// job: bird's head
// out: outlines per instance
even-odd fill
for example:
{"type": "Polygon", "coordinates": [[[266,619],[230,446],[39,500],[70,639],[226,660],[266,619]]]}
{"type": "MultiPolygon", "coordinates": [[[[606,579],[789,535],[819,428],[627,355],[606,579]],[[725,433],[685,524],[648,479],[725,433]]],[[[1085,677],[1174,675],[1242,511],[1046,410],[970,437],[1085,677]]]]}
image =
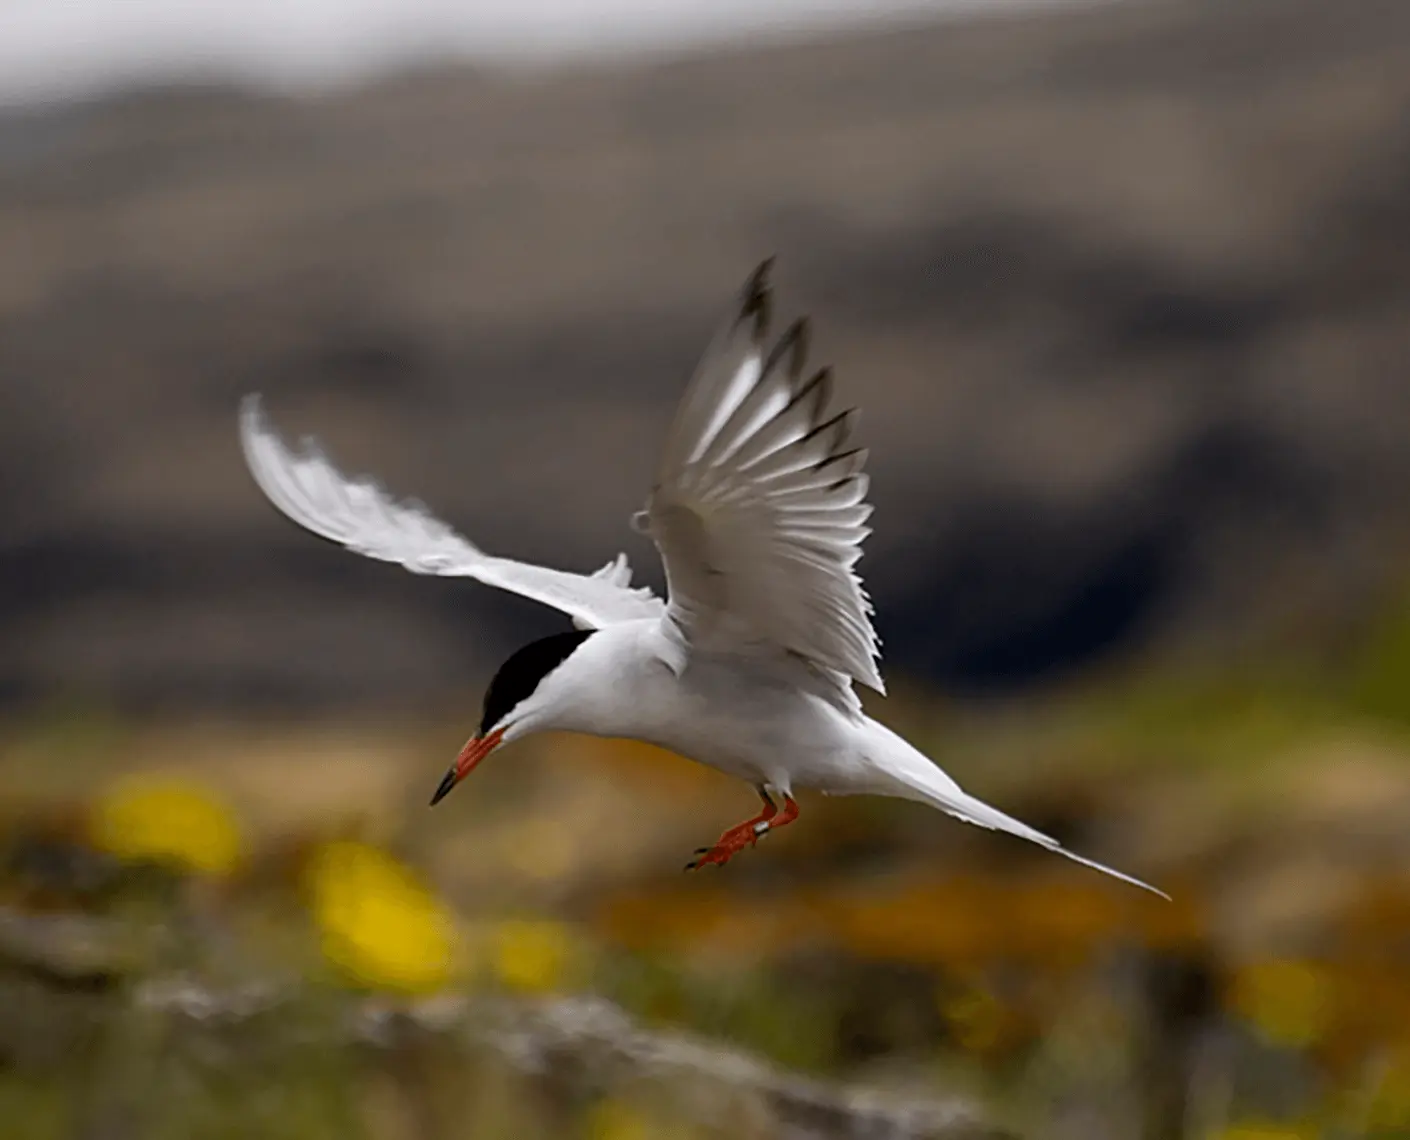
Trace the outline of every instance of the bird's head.
{"type": "Polygon", "coordinates": [[[432,807],[438,803],[486,757],[504,743],[537,730],[553,727],[566,695],[560,669],[593,632],[575,630],[540,639],[521,648],[508,658],[498,670],[486,691],[481,722],[478,731],[467,741],[453,765],[447,771],[431,800],[432,807]]]}

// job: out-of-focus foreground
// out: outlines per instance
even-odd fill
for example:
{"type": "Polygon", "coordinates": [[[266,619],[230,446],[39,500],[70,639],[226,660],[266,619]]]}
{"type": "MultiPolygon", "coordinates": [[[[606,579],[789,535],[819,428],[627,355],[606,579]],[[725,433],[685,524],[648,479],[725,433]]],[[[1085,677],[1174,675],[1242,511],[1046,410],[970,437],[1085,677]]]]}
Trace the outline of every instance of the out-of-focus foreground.
{"type": "Polygon", "coordinates": [[[528,74],[448,69],[302,101],[222,89],[159,90],[0,116],[0,829],[0,1118],[6,1138],[707,1136],[1362,1137],[1410,1133],[1410,614],[1403,557],[1410,537],[1410,8],[1395,0],[1126,4],[596,70],[528,74]],[[564,624],[530,605],[469,584],[415,578],[326,547],[277,518],[242,469],[233,417],[241,394],[263,390],[276,424],[319,433],[346,470],[375,472],[493,550],[587,570],[625,546],[643,578],[660,583],[652,552],[629,532],[670,407],[732,289],[765,253],[777,253],[780,299],[816,317],[817,352],[864,411],[879,528],[864,563],[895,695],[870,705],[976,793],[1088,854],[1168,888],[1171,904],[911,804],[804,798],[802,820],[716,873],[682,876],[689,853],[754,807],[749,789],[643,745],[557,737],[506,749],[432,814],[424,802],[471,726],[488,673],[515,644],[564,624]]]}

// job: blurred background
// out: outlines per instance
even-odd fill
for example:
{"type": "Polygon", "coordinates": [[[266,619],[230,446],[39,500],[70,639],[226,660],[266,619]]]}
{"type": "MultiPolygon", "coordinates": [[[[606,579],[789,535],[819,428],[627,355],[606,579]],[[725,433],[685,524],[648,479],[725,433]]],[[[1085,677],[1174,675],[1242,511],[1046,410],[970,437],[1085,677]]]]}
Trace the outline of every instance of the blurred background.
{"type": "Polygon", "coordinates": [[[0,1126],[7,1139],[285,1138],[977,1136],[1259,1140],[1410,1135],[1410,8],[1400,0],[1114,0],[1108,4],[539,1],[528,3],[47,4],[22,0],[0,8],[0,1126]],[[325,545],[279,518],[246,475],[235,434],[238,399],[257,390],[286,438],[316,432],[345,471],[373,473],[491,550],[586,572],[624,548],[642,581],[662,586],[655,554],[632,530],[668,416],[702,348],[748,271],[773,252],[783,318],[805,312],[871,447],[876,530],[861,568],[876,603],[892,697],[866,702],[979,796],[1174,895],[1167,905],[1009,838],[970,829],[915,804],[802,796],[803,820],[715,873],[682,875],[689,853],[755,810],[749,788],[646,746],[561,736],[515,745],[431,814],[424,802],[478,718],[483,685],[514,647],[567,626],[555,613],[467,582],[418,578],[325,545]]]}

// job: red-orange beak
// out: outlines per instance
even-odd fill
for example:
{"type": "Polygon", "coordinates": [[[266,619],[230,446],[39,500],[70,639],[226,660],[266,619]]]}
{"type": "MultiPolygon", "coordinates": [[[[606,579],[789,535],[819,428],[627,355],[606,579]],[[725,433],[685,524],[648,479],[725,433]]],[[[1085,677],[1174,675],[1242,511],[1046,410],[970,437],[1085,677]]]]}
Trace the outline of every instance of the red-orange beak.
{"type": "Polygon", "coordinates": [[[447,771],[430,802],[432,807],[438,803],[486,757],[501,743],[504,735],[504,729],[498,729],[484,736],[472,736],[465,744],[456,761],[447,771]]]}

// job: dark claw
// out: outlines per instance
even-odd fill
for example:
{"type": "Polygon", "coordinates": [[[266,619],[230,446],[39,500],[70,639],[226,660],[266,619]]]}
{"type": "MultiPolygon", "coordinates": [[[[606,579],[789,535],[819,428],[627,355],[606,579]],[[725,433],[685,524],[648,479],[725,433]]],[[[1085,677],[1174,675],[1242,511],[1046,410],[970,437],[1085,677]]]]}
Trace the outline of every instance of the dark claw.
{"type": "Polygon", "coordinates": [[[710,850],[710,848],[702,847],[695,850],[694,854],[699,855],[707,854],[710,850]]]}

